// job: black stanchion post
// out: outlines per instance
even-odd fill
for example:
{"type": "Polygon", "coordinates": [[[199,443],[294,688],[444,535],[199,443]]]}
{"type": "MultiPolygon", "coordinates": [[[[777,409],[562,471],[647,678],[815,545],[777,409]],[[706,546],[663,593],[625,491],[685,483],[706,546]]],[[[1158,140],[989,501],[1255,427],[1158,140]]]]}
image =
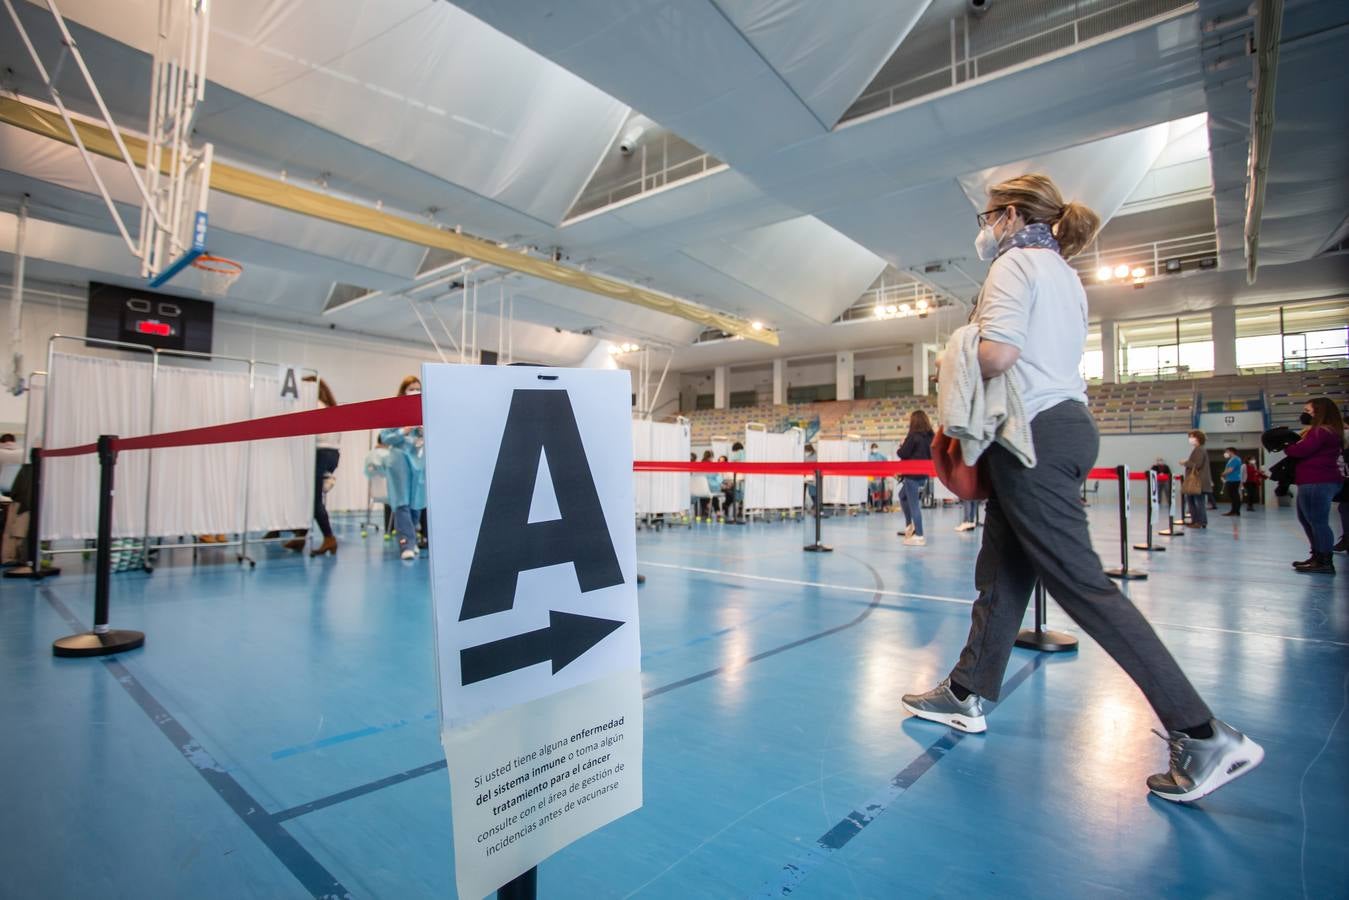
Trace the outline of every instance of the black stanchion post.
{"type": "Polygon", "coordinates": [[[1152,543],[1153,525],[1153,510],[1154,504],[1159,504],[1159,496],[1157,473],[1149,468],[1147,473],[1148,481],[1148,500],[1145,521],[1145,542],[1133,545],[1133,549],[1148,552],[1165,552],[1166,548],[1152,543]]]}
{"type": "Polygon", "coordinates": [[[1122,580],[1145,580],[1148,576],[1146,572],[1135,570],[1130,570],[1128,560],[1128,527],[1129,487],[1128,470],[1126,466],[1121,465],[1114,467],[1119,485],[1119,518],[1121,565],[1119,568],[1105,570],[1105,575],[1122,580]]]}
{"type": "Polygon", "coordinates": [[[816,468],[814,472],[816,493],[816,498],[814,512],[814,526],[815,534],[814,543],[802,547],[805,552],[832,552],[832,547],[822,544],[821,539],[821,511],[823,494],[821,469],[816,468]]]}
{"type": "Polygon", "coordinates": [[[1047,629],[1047,598],[1043,583],[1037,580],[1034,590],[1035,614],[1035,628],[1021,630],[1016,638],[1015,646],[1045,652],[1055,652],[1076,651],[1079,641],[1072,635],[1062,632],[1047,629]]]}
{"type": "Polygon", "coordinates": [[[1177,494],[1176,489],[1177,479],[1172,475],[1167,476],[1167,494],[1168,498],[1167,515],[1167,528],[1157,532],[1160,536],[1171,537],[1184,537],[1183,520],[1183,509],[1180,520],[1175,517],[1177,494]]]}
{"type": "Polygon", "coordinates": [[[497,890],[497,900],[537,900],[537,867],[533,867],[497,890]]]}
{"type": "Polygon", "coordinates": [[[39,579],[60,575],[60,569],[53,566],[44,569],[41,564],[41,542],[40,535],[42,464],[41,450],[35,447],[30,452],[30,484],[28,533],[25,545],[27,565],[12,568],[4,573],[4,578],[18,578],[39,579]]]}
{"type": "Polygon", "coordinates": [[[95,568],[95,611],[92,631],[60,638],[53,643],[53,654],[60,657],[81,657],[106,655],[138,648],[144,644],[144,633],[137,631],[112,629],[108,626],[115,465],[116,461],[115,436],[103,435],[98,438],[97,449],[100,467],[98,534],[95,568]]]}

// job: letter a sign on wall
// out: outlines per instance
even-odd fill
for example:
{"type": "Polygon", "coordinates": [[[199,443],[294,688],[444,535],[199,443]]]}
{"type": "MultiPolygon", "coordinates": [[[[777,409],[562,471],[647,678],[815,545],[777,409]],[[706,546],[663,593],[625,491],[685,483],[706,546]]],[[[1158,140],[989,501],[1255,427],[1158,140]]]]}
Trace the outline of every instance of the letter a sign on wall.
{"type": "Polygon", "coordinates": [[[484,897],[583,835],[642,806],[642,709],[636,577],[629,375],[626,371],[427,365],[422,374],[433,599],[443,742],[450,776],[457,885],[461,897],[484,897]]]}

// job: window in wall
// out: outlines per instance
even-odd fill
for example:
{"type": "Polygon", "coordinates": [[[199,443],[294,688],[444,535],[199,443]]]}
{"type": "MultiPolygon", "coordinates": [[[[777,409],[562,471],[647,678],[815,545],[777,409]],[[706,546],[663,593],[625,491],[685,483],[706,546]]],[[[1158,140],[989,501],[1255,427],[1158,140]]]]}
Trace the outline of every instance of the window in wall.
{"type": "Polygon", "coordinates": [[[731,392],[729,396],[729,407],[734,408],[751,407],[757,405],[758,399],[757,391],[753,390],[741,391],[731,392]]]}
{"type": "Polygon", "coordinates": [[[1149,380],[1187,378],[1200,374],[1211,374],[1214,368],[1211,317],[1206,313],[1194,315],[1122,322],[1117,326],[1123,364],[1120,380],[1149,380]]]}
{"type": "Polygon", "coordinates": [[[892,397],[907,397],[913,395],[913,380],[909,378],[897,378],[893,379],[866,380],[858,399],[874,399],[892,397]]]}
{"type": "Polygon", "coordinates": [[[1082,377],[1090,383],[1100,383],[1104,378],[1103,363],[1103,352],[1101,344],[1101,328],[1099,324],[1089,327],[1084,353],[1079,367],[1082,377]]]}
{"type": "Polygon", "coordinates": [[[822,402],[835,400],[837,395],[836,384],[825,384],[824,385],[802,386],[788,386],[787,398],[788,404],[822,402]]]}
{"type": "Polygon", "coordinates": [[[1246,374],[1349,366],[1349,305],[1337,300],[1289,305],[1238,309],[1236,317],[1237,332],[1236,351],[1238,369],[1246,374]]]}
{"type": "Polygon", "coordinates": [[[707,410],[715,408],[715,398],[713,394],[700,394],[696,396],[695,405],[695,410],[707,410]]]}

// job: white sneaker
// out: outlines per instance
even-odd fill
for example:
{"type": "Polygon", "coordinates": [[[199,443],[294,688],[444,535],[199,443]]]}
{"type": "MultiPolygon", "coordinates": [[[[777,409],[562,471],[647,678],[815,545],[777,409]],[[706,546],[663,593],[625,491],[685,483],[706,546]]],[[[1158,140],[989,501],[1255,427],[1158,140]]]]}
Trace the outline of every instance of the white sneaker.
{"type": "Polygon", "coordinates": [[[906,526],[904,533],[906,538],[913,537],[915,530],[915,525],[911,523],[906,526]]]}
{"type": "Polygon", "coordinates": [[[973,530],[975,527],[974,523],[970,522],[963,522],[956,526],[954,530],[957,532],[963,532],[973,530]]]}
{"type": "Polygon", "coordinates": [[[906,546],[925,546],[926,544],[925,536],[912,535],[903,539],[902,544],[906,546]]]}
{"type": "Polygon", "coordinates": [[[406,561],[418,559],[418,551],[411,549],[407,549],[401,552],[401,559],[406,561]]]}

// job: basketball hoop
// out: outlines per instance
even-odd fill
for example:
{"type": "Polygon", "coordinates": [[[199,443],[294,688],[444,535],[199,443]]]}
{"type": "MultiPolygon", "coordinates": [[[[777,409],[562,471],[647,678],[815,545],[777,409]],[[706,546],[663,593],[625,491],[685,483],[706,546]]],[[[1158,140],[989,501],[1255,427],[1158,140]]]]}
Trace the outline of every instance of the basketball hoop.
{"type": "Polygon", "coordinates": [[[200,284],[203,292],[216,297],[224,297],[242,274],[242,264],[226,258],[206,254],[202,254],[190,264],[199,271],[200,284]]]}

